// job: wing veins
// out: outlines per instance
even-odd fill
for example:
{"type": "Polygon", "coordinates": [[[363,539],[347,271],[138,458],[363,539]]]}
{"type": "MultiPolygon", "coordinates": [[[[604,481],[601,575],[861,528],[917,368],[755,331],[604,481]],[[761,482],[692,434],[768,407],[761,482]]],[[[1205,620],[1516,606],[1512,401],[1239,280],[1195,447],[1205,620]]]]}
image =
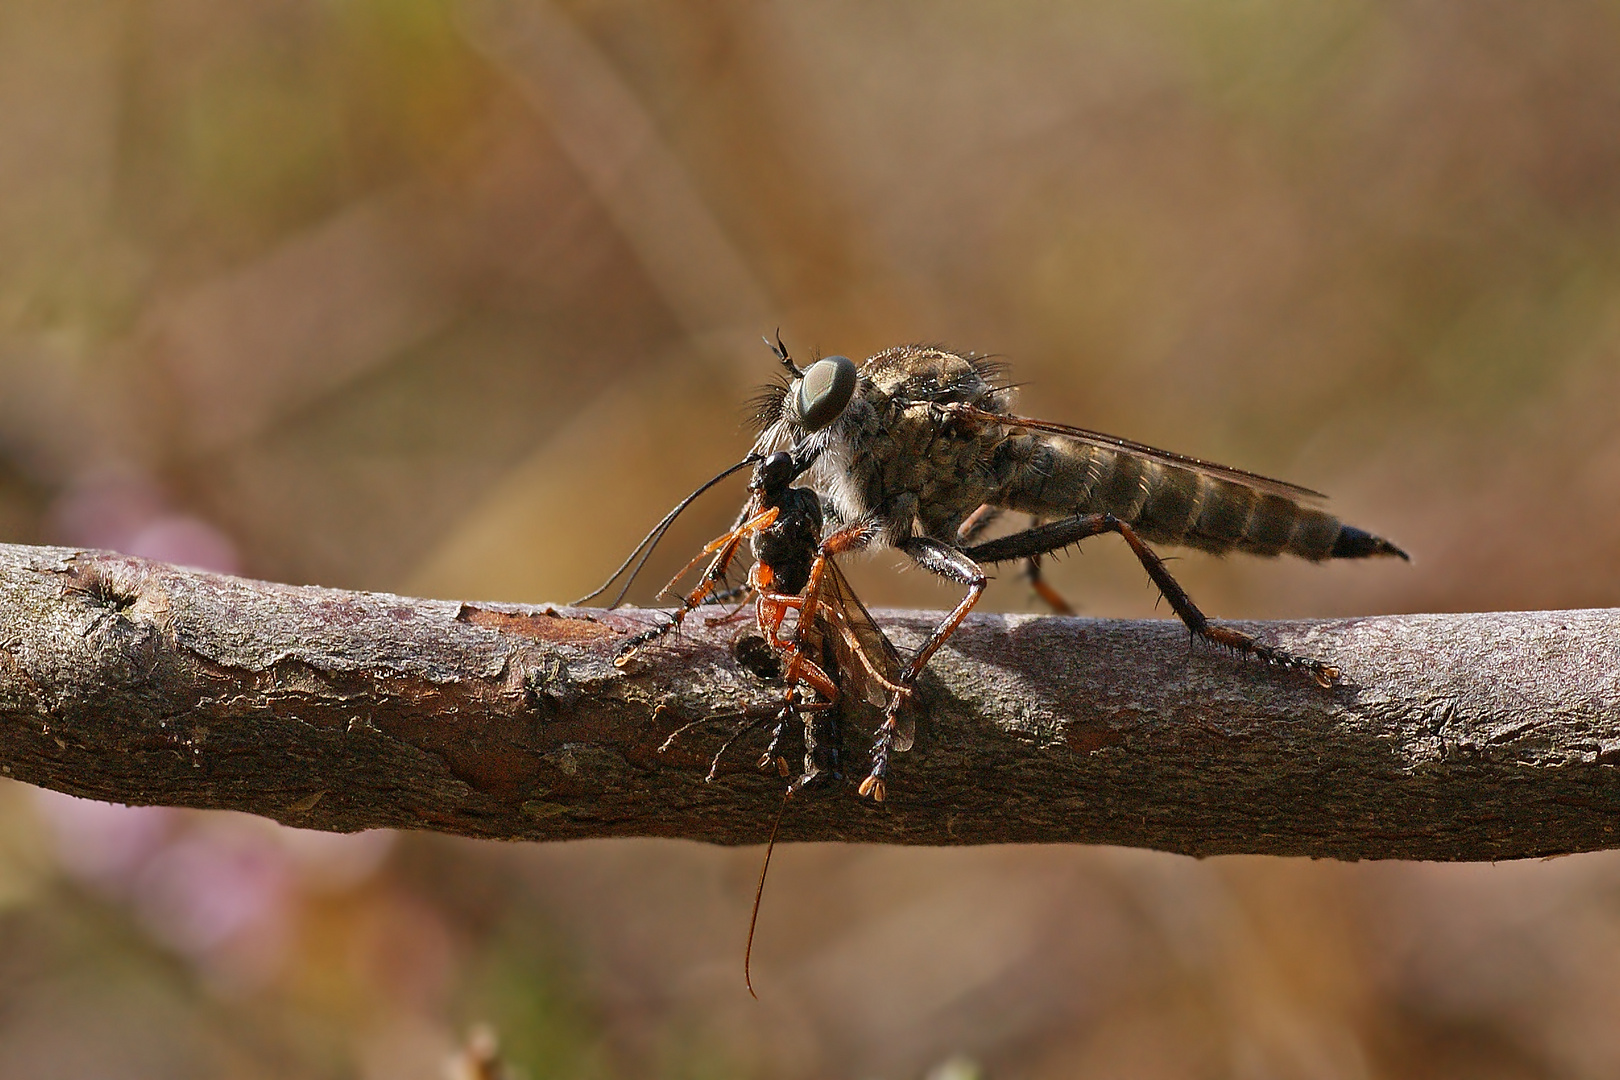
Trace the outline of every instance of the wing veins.
{"type": "Polygon", "coordinates": [[[962,406],[958,411],[974,419],[1061,436],[1104,449],[1122,451],[1292,499],[1326,500],[1327,496],[1320,492],[1268,476],[1206,460],[1161,449],[1121,437],[1065,424],[962,406]]]}

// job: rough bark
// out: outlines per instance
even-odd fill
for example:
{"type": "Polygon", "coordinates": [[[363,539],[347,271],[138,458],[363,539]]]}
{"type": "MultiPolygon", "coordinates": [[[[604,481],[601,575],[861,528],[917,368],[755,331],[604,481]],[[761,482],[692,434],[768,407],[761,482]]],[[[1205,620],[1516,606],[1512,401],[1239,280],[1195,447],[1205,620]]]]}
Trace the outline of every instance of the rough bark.
{"type": "MultiPolygon", "coordinates": [[[[739,717],[773,714],[782,691],[750,670],[747,619],[711,626],[699,617],[619,671],[610,662],[620,640],[662,615],[436,601],[255,582],[96,552],[0,545],[0,772],[30,783],[112,802],[238,809],[304,827],[344,831],[388,826],[527,840],[636,835],[751,844],[765,835],[786,783],[752,768],[765,736],[742,740],[706,784],[710,756],[739,717]],[[674,728],[709,717],[664,752],[658,750],[674,728]]],[[[1191,642],[1178,623],[979,615],[933,661],[918,690],[916,747],[897,757],[886,804],[858,798],[871,715],[845,717],[846,780],[799,794],[782,822],[783,839],[932,844],[1053,841],[1121,844],[1197,854],[1244,852],[1355,858],[1504,859],[1614,847],[1620,807],[1620,611],[1408,616],[1254,625],[1266,639],[1341,666],[1345,682],[1334,690],[1191,642]]],[[[933,615],[883,612],[883,623],[902,648],[919,642],[933,615]]]]}

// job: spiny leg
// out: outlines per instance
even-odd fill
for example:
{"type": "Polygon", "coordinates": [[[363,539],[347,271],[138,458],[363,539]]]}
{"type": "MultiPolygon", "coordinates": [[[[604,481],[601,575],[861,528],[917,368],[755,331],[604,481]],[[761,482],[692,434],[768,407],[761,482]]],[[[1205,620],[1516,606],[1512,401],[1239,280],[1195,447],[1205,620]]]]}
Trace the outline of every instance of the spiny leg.
{"type": "Polygon", "coordinates": [[[987,577],[975,560],[963,552],[931,538],[914,536],[897,546],[923,568],[966,587],[969,592],[935,629],[909,664],[901,677],[905,686],[912,684],[931,657],[956,630],[977,602],[987,585],[987,577]]]}
{"type": "Polygon", "coordinates": [[[966,554],[975,560],[992,563],[1042,555],[1105,532],[1118,532],[1131,548],[1156,586],[1188,629],[1197,636],[1276,666],[1303,671],[1324,687],[1332,687],[1342,675],[1337,667],[1317,660],[1295,656],[1233,628],[1212,624],[1167,570],[1162,559],[1146,545],[1129,525],[1107,513],[1079,515],[968,548],[966,554]]]}
{"type": "Polygon", "coordinates": [[[885,779],[896,738],[899,711],[908,697],[912,686],[932,656],[957,629],[981,596],[987,584],[987,578],[977,563],[965,553],[931,538],[915,536],[897,545],[921,567],[965,586],[968,593],[934,630],[901,675],[900,683],[906,692],[894,695],[885,711],[884,720],[877,731],[872,754],[872,770],[859,787],[860,795],[870,795],[877,801],[883,801],[886,795],[885,779]]]}

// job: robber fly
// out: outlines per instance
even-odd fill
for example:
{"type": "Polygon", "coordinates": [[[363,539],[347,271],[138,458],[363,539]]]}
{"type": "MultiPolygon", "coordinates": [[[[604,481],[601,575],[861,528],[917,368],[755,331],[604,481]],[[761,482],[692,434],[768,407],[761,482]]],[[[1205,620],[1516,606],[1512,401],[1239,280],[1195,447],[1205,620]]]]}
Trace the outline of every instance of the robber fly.
{"type": "MultiPolygon", "coordinates": [[[[753,594],[757,627],[779,662],[786,695],[760,766],[777,761],[777,749],[792,718],[803,720],[805,752],[803,773],[789,788],[790,794],[837,768],[837,738],[821,731],[815,719],[845,700],[887,711],[890,701],[906,692],[899,682],[904,667],[898,653],[854,592],[836,561],[837,554],[867,545],[866,525],[848,525],[825,536],[821,499],[813,489],[792,486],[810,468],[814,457],[780,451],[751,456],[739,465],[754,463],[748,498],[732,529],[709,543],[659,594],[665,595],[707,558],[708,564],[693,590],[684,594],[668,620],[630,637],[618,650],[614,664],[623,667],[636,652],[674,631],[699,607],[736,592],[729,588],[732,569],[745,542],[753,557],[744,592],[753,594]]],[[[913,728],[909,717],[894,722],[894,750],[910,748],[913,728]]],[[[759,725],[746,722],[722,745],[711,766],[710,777],[733,740],[759,725]]]]}
{"type": "MultiPolygon", "coordinates": [[[[891,720],[932,655],[956,631],[987,585],[983,565],[1026,559],[1037,578],[1039,558],[1105,532],[1119,533],[1192,634],[1277,666],[1301,671],[1325,687],[1337,683],[1341,672],[1330,664],[1286,652],[1236,629],[1212,624],[1175,581],[1149,543],[1185,545],[1216,553],[1289,554],[1312,560],[1407,555],[1389,541],[1344,523],[1312,503],[1325,497],[1302,487],[1086,429],[1014,415],[1000,364],[930,346],[904,345],[875,355],[859,368],[844,356],[829,356],[800,369],[778,339],[773,348],[788,377],[758,399],[759,453],[784,444],[812,463],[808,475],[835,524],[854,529],[854,543],[899,548],[925,569],[966,587],[968,593],[935,629],[902,671],[888,708],[891,720]],[[976,543],[979,532],[1005,510],[1029,514],[1038,524],[1010,535],[976,543]]],[[[863,794],[880,794],[898,726],[886,721],[877,733],[872,771],[860,788],[863,794]]]]}

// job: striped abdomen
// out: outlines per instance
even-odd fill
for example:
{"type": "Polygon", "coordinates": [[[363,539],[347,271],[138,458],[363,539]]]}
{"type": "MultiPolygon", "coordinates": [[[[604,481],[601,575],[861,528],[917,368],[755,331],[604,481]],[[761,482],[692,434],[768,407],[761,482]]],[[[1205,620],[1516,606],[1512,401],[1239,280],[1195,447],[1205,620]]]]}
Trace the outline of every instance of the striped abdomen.
{"type": "Polygon", "coordinates": [[[998,472],[1005,480],[995,504],[1050,520],[1079,513],[1112,513],[1150,542],[1194,547],[1217,553],[1236,551],[1265,556],[1287,553],[1310,560],[1387,555],[1406,556],[1387,541],[1341,522],[1333,515],[1284,493],[1288,489],[1267,490],[1263,481],[1250,482],[1142,454],[1090,445],[1060,436],[1027,434],[1009,437],[1000,447],[998,472]]]}

